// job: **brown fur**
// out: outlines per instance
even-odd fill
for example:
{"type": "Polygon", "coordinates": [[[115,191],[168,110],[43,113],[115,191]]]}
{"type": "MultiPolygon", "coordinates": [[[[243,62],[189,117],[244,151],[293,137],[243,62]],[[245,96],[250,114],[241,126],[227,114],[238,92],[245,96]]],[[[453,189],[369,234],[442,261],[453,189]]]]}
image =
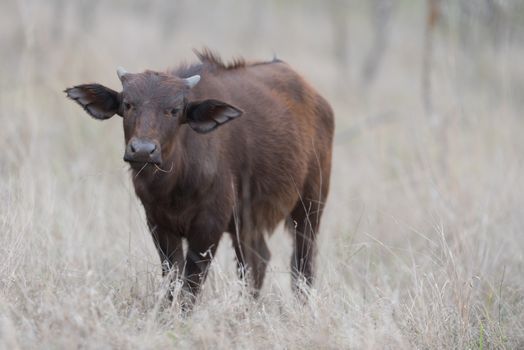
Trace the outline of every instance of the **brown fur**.
{"type": "MultiPolygon", "coordinates": [[[[132,177],[136,192],[144,206],[148,222],[166,274],[173,268],[184,271],[184,288],[196,296],[205,277],[209,265],[224,232],[231,234],[241,276],[249,276],[255,296],[261,288],[270,254],[265,241],[265,233],[271,233],[283,219],[296,239],[291,263],[294,286],[299,286],[302,278],[310,286],[313,276],[312,261],[319,224],[329,187],[334,120],[330,106],[318,93],[285,63],[278,60],[248,64],[242,58],[227,65],[213,52],[206,50],[197,53],[201,63],[181,67],[169,73],[147,72],[127,75],[123,82],[124,90],[108,102],[96,101],[82,91],[83,85],[67,90],[68,95],[89,111],[89,106],[109,105],[114,113],[123,114],[126,145],[132,137],[149,138],[161,145],[162,164],[158,167],[148,164],[132,164],[132,177]],[[192,106],[209,99],[220,101],[243,112],[241,117],[208,133],[197,133],[188,124],[192,106]],[[201,75],[201,81],[191,90],[181,80],[195,74],[201,75]],[[136,105],[125,112],[121,104],[127,101],[136,105]],[[181,239],[188,240],[188,251],[184,257],[181,239]],[[166,110],[174,111],[175,116],[164,116],[166,110]]],[[[105,110],[99,117],[89,113],[101,120],[108,114],[105,110]]]]}

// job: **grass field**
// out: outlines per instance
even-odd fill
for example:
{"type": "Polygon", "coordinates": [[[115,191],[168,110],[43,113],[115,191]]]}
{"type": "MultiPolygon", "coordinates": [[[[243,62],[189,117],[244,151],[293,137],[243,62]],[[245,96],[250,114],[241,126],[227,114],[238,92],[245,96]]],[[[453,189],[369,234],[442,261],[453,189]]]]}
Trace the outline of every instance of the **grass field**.
{"type": "Polygon", "coordinates": [[[453,24],[453,2],[445,1],[448,20],[435,34],[431,79],[431,111],[424,109],[421,86],[425,9],[419,2],[398,1],[389,28],[388,44],[375,79],[365,87],[360,83],[360,72],[374,35],[366,2],[353,2],[348,12],[348,63],[344,66],[336,59],[330,13],[314,2],[272,2],[262,5],[240,1],[175,2],[76,2],[4,1],[0,6],[0,337],[0,349],[68,349],[267,348],[325,349],[455,349],[524,348],[524,102],[523,32],[510,26],[495,43],[482,37],[481,24],[472,21],[470,39],[465,41],[453,24]],[[271,59],[274,53],[297,69],[333,104],[337,122],[330,196],[321,228],[316,283],[304,305],[291,294],[289,266],[291,239],[281,228],[269,240],[272,258],[260,301],[248,299],[235,275],[234,254],[228,236],[222,241],[200,301],[191,317],[182,317],[178,305],[162,308],[163,287],[159,261],[145,222],[143,210],[134,193],[126,164],[122,160],[124,144],[120,117],[97,123],[64,97],[62,90],[77,83],[98,82],[119,90],[115,67],[121,65],[130,71],[161,70],[195,58],[190,50],[205,45],[217,50],[225,59],[239,55],[252,59],[271,59]]]}

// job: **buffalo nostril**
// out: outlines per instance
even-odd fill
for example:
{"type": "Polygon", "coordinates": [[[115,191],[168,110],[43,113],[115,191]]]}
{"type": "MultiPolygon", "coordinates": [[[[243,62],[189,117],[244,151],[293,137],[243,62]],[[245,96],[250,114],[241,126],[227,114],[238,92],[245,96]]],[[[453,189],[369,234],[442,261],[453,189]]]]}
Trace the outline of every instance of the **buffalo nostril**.
{"type": "Polygon", "coordinates": [[[126,150],[127,158],[128,160],[137,161],[142,161],[147,162],[156,159],[159,154],[159,146],[154,142],[150,141],[146,139],[133,139],[128,145],[126,150]]]}

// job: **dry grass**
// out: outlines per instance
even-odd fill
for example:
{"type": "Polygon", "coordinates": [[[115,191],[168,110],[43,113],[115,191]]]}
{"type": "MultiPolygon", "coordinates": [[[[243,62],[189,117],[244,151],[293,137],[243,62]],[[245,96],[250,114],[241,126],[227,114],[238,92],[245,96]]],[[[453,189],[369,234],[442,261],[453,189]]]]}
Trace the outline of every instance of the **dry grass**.
{"type": "MultiPolygon", "coordinates": [[[[423,113],[420,92],[421,8],[403,4],[392,27],[391,42],[378,78],[365,94],[351,78],[340,77],[332,54],[329,19],[318,5],[286,5],[276,2],[261,7],[263,20],[253,29],[251,6],[239,1],[215,4],[212,11],[198,11],[187,1],[166,28],[158,21],[168,2],[152,7],[141,2],[100,4],[92,16],[65,1],[63,13],[53,21],[53,8],[43,1],[2,2],[0,14],[0,46],[2,50],[0,104],[0,348],[216,348],[437,348],[524,348],[524,145],[521,94],[524,74],[521,63],[522,47],[505,42],[495,50],[488,46],[472,54],[460,49],[454,31],[441,31],[436,45],[433,95],[438,124],[430,124],[423,113]],[[331,193],[322,227],[316,286],[304,306],[291,295],[289,277],[290,238],[279,231],[270,240],[272,260],[261,298],[257,303],[244,296],[234,273],[233,252],[226,236],[222,242],[201,300],[191,318],[181,318],[177,305],[167,309],[160,307],[162,288],[159,262],[121,156],[124,144],[119,118],[98,124],[63,97],[62,89],[76,83],[96,81],[118,88],[114,67],[121,64],[131,71],[147,68],[162,69],[191,56],[191,48],[206,44],[218,49],[226,56],[241,53],[248,57],[271,57],[273,51],[297,68],[333,102],[338,119],[331,193]]],[[[365,10],[351,14],[351,74],[355,73],[370,41],[365,10]]]]}

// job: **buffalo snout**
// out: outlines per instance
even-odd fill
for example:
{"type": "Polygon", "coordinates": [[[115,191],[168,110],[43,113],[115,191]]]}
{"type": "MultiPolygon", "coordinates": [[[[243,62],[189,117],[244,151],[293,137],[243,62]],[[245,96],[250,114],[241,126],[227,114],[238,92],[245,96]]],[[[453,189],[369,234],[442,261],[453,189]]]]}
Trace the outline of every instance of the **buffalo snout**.
{"type": "Polygon", "coordinates": [[[132,138],[128,143],[125,151],[124,160],[128,162],[148,163],[161,164],[161,153],[160,148],[158,143],[152,140],[142,139],[136,138],[132,138]]]}

